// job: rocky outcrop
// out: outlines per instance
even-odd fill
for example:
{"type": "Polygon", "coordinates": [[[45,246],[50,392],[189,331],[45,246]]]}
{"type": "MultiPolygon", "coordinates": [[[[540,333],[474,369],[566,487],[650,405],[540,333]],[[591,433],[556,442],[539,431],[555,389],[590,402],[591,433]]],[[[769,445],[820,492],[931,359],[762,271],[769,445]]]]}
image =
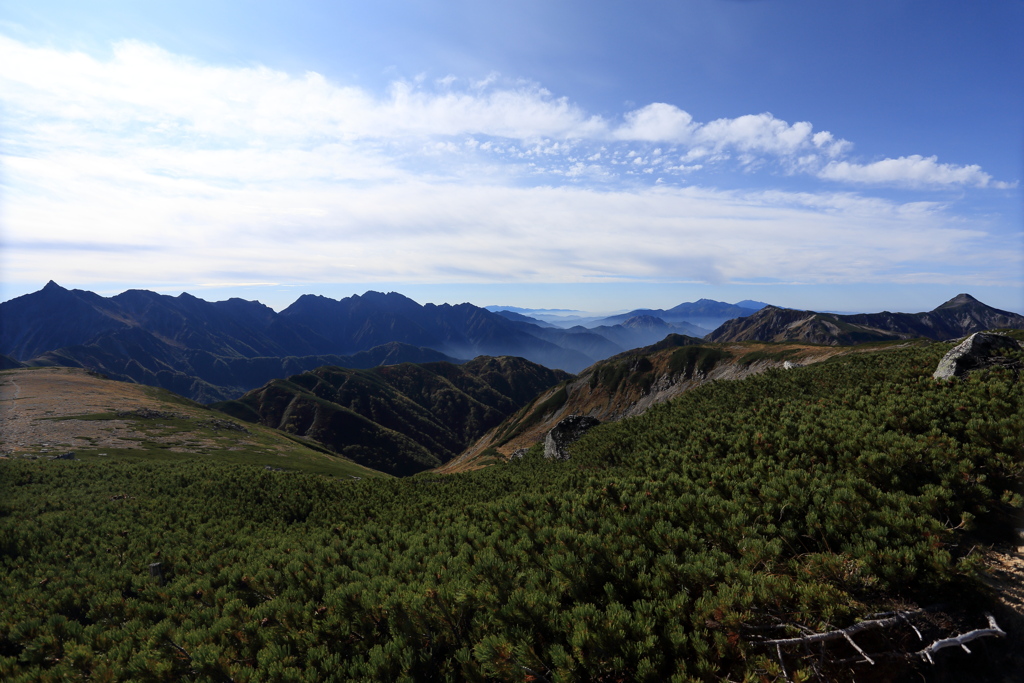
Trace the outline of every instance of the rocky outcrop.
{"type": "Polygon", "coordinates": [[[578,415],[571,415],[558,422],[548,433],[545,439],[544,456],[549,459],[565,460],[569,459],[568,447],[580,438],[589,430],[600,423],[596,418],[578,415]]]}
{"type": "Polygon", "coordinates": [[[988,333],[976,333],[971,335],[964,341],[952,349],[942,358],[933,374],[934,379],[948,379],[961,376],[972,370],[988,367],[1006,362],[1005,352],[1018,350],[1022,347],[1018,341],[1006,336],[988,333]]]}

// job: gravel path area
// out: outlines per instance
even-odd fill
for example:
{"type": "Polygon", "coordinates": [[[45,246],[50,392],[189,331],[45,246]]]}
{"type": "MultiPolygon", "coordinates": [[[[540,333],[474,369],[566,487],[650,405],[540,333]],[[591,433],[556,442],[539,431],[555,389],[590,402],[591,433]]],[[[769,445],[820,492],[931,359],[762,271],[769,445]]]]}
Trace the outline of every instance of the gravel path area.
{"type": "Polygon", "coordinates": [[[117,393],[107,389],[106,383],[83,370],[67,368],[11,369],[0,373],[0,455],[55,454],[76,448],[132,448],[140,443],[131,421],[117,419],[97,421],[56,418],[142,408],[159,409],[163,403],[148,396],[143,386],[117,383],[117,393]]]}

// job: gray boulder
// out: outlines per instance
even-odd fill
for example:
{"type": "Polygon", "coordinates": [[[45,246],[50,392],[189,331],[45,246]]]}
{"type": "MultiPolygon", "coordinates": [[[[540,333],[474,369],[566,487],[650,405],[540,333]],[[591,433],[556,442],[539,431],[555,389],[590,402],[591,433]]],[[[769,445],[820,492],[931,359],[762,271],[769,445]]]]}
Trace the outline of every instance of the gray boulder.
{"type": "Polygon", "coordinates": [[[964,341],[952,349],[942,358],[933,374],[934,379],[947,379],[961,376],[969,371],[987,367],[1005,362],[1004,352],[1018,350],[1022,347],[1019,342],[1009,337],[996,334],[979,332],[971,335],[964,341]]]}
{"type": "Polygon", "coordinates": [[[597,419],[589,416],[571,415],[560,421],[550,430],[545,439],[544,456],[549,459],[565,460],[569,459],[568,447],[582,436],[587,431],[601,422],[597,419]]]}

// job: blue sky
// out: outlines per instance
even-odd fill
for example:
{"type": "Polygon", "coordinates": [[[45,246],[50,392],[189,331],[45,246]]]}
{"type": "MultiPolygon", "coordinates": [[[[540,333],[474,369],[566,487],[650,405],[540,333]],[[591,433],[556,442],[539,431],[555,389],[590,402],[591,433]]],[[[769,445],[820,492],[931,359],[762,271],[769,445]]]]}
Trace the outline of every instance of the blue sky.
{"type": "Polygon", "coordinates": [[[690,0],[686,2],[245,2],[0,2],[0,300],[37,290],[48,280],[110,294],[137,287],[218,299],[239,295],[281,308],[306,291],[339,297],[372,289],[401,291],[418,300],[603,311],[668,306],[702,297],[731,301],[750,298],[794,307],[839,310],[927,310],[964,290],[997,307],[1024,312],[1024,1],[904,1],[690,0]]]}

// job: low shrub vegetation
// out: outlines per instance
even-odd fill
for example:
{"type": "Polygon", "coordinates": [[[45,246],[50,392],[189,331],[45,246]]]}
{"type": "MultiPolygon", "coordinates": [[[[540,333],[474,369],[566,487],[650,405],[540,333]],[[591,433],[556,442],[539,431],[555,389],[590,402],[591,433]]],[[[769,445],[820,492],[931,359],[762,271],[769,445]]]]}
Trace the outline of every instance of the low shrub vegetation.
{"type": "MultiPolygon", "coordinates": [[[[785,623],[822,631],[849,625],[874,613],[943,602],[952,613],[970,614],[988,604],[977,577],[978,544],[1008,536],[1019,511],[1024,470],[1024,408],[1019,377],[1012,369],[993,367],[960,381],[936,382],[930,374],[949,343],[853,355],[814,366],[705,385],[634,419],[596,427],[574,446],[570,461],[548,463],[534,448],[522,459],[457,476],[358,480],[204,462],[0,462],[0,680],[67,680],[426,680],[669,681],[782,680],[778,653],[758,643],[764,637],[794,635],[785,623]]],[[[799,651],[782,653],[791,680],[848,678],[850,667],[799,651]]],[[[700,369],[706,358],[685,348],[681,371],[700,369]]],[[[898,652],[911,646],[894,635],[884,646],[898,652]]]]}

